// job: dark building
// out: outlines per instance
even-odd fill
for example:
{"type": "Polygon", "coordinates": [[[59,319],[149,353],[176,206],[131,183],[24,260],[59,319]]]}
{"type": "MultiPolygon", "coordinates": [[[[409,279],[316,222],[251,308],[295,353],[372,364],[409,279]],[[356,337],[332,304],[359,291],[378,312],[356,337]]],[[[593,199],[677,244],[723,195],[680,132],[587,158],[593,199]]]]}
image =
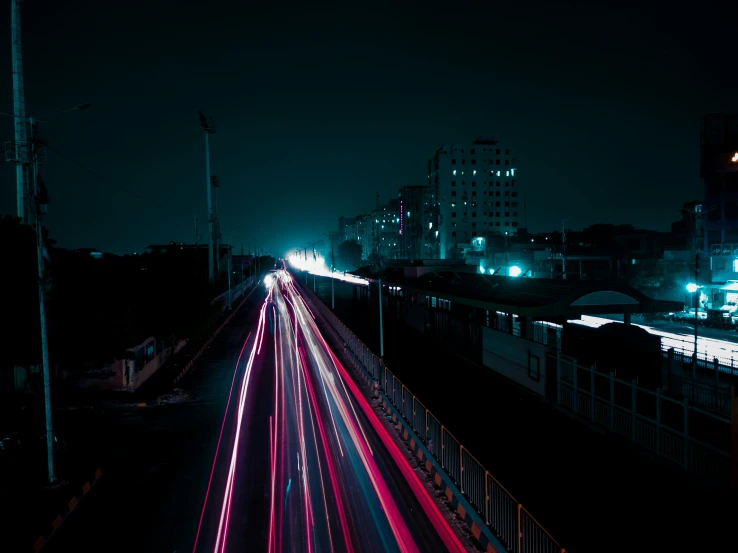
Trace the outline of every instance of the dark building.
{"type": "Polygon", "coordinates": [[[340,216],[338,223],[338,240],[341,242],[352,239],[356,239],[352,232],[346,227],[350,227],[356,223],[357,217],[350,217],[340,216]]]}
{"type": "Polygon", "coordinates": [[[738,279],[738,114],[717,113],[703,116],[701,130],[701,149],[700,170],[704,186],[704,251],[711,257],[712,281],[715,283],[738,279]]]}
{"type": "Polygon", "coordinates": [[[401,248],[399,257],[415,260],[424,258],[424,241],[425,231],[428,225],[425,219],[425,205],[427,198],[428,186],[407,186],[400,189],[399,194],[399,204],[400,226],[399,231],[401,248]]]}

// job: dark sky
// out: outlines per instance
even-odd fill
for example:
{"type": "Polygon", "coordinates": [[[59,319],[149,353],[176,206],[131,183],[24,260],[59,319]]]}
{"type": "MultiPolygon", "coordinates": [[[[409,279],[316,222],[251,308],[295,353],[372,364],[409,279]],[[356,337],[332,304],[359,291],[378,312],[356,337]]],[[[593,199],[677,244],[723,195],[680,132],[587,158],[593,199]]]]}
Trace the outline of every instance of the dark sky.
{"type": "MultiPolygon", "coordinates": [[[[219,207],[224,235],[231,230],[234,244],[281,253],[336,228],[338,215],[352,215],[373,205],[378,190],[384,202],[403,185],[426,183],[426,161],[442,143],[464,143],[479,135],[495,136],[517,151],[521,187],[528,191],[528,221],[532,231],[550,230],[568,217],[567,227],[578,228],[597,222],[618,222],[665,230],[684,200],[699,198],[699,114],[738,110],[738,62],[734,45],[738,8],[716,3],[651,3],[630,9],[620,3],[560,2],[379,2],[360,9],[357,2],[309,3],[161,0],[102,2],[28,0],[22,3],[27,113],[41,115],[89,101],[93,109],[62,115],[43,127],[43,136],[64,155],[97,171],[93,176],[52,152],[42,172],[52,198],[46,225],[63,247],[96,247],[119,253],[137,251],[149,243],[194,240],[194,215],[204,222],[206,210],[204,154],[197,109],[213,115],[219,131],[212,138],[212,167],[221,180],[219,207]]],[[[0,111],[12,112],[9,2],[2,2],[0,111]]],[[[15,212],[14,168],[8,163],[0,167],[0,213],[15,212]]],[[[0,117],[0,139],[12,138],[12,120],[0,117]]]]}

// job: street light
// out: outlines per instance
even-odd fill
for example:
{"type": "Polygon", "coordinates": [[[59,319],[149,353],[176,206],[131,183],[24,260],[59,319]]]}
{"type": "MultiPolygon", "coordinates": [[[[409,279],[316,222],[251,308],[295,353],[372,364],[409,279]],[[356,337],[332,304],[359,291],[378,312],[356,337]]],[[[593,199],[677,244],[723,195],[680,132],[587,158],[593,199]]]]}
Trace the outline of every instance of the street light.
{"type": "Polygon", "coordinates": [[[331,274],[331,302],[332,304],[331,309],[335,312],[335,305],[334,282],[335,261],[333,240],[329,233],[324,233],[324,236],[328,237],[330,242],[331,252],[331,266],[330,270],[331,274]]]}
{"type": "Polygon", "coordinates": [[[693,375],[696,371],[697,356],[698,338],[698,318],[699,304],[700,294],[699,290],[701,287],[695,283],[688,283],[686,287],[687,292],[691,294],[696,294],[696,301],[694,302],[695,306],[694,329],[694,346],[693,369],[693,375]]]}
{"type": "Polygon", "coordinates": [[[517,277],[521,275],[522,271],[523,270],[519,267],[517,266],[513,266],[509,268],[509,276],[513,277],[517,277]]]}
{"type": "MultiPolygon", "coordinates": [[[[25,147],[29,149],[33,197],[35,201],[35,216],[29,218],[27,222],[35,226],[38,282],[40,326],[45,415],[48,479],[51,484],[56,482],[54,451],[54,441],[52,411],[50,392],[50,365],[48,343],[47,324],[44,271],[45,265],[43,253],[44,249],[41,218],[43,213],[42,207],[47,201],[42,197],[38,173],[41,146],[47,143],[38,138],[38,122],[47,122],[43,119],[32,117],[23,117],[30,126],[31,136],[27,144],[17,144],[18,148],[25,147]]],[[[92,104],[86,103],[53,113],[48,118],[67,112],[91,108],[92,104]]],[[[16,118],[15,114],[0,112],[0,115],[16,118]]],[[[28,193],[27,189],[24,194],[28,193]]]]}

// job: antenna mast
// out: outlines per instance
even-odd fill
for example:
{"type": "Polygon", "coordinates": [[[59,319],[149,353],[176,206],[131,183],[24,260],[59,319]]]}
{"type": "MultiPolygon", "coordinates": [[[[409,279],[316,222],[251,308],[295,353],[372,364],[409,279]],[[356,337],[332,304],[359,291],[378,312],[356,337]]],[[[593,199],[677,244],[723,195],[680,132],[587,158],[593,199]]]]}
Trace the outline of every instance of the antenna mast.
{"type": "Polygon", "coordinates": [[[14,142],[11,146],[6,144],[6,161],[15,161],[16,167],[17,216],[26,224],[31,224],[33,209],[29,200],[29,187],[28,124],[25,107],[24,83],[22,55],[20,7],[20,0],[11,0],[11,32],[14,122],[14,142]]]}

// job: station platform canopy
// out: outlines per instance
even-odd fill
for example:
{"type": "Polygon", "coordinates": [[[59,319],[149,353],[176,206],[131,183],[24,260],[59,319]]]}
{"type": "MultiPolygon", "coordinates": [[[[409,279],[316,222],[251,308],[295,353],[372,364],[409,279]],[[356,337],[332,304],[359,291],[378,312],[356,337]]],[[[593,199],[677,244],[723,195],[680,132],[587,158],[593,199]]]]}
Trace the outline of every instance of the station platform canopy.
{"type": "MultiPolygon", "coordinates": [[[[558,280],[502,276],[452,271],[439,271],[428,273],[418,278],[405,278],[401,271],[385,270],[385,280],[387,284],[400,287],[408,293],[416,293],[443,299],[463,305],[508,313],[540,320],[550,320],[554,318],[574,319],[585,315],[653,313],[683,311],[683,303],[652,299],[627,284],[611,281],[558,280]]],[[[352,273],[370,280],[377,280],[377,273],[368,268],[363,268],[352,273]]]]}

